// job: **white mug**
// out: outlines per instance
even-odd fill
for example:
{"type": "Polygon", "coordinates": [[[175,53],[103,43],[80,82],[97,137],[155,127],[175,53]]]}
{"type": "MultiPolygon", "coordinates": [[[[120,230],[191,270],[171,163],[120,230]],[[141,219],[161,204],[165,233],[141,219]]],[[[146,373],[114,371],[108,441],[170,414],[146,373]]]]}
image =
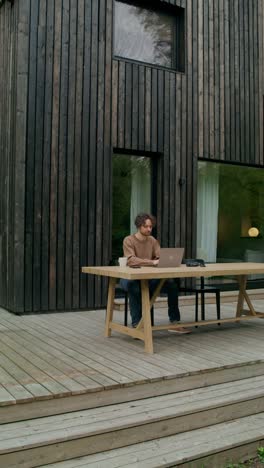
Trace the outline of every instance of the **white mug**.
{"type": "Polygon", "coordinates": [[[127,257],[120,257],[118,260],[119,266],[122,267],[126,267],[127,265],[127,257]]]}

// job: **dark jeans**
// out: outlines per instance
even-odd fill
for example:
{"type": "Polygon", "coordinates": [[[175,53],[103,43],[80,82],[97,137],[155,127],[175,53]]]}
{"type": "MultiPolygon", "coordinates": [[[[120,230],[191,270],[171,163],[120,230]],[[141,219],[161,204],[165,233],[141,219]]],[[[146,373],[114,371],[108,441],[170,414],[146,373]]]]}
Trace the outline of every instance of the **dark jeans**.
{"type": "MultiPolygon", "coordinates": [[[[140,281],[136,280],[131,280],[121,279],[120,284],[123,289],[128,292],[130,311],[132,321],[132,325],[135,326],[140,320],[142,316],[141,297],[141,290],[140,281]]],[[[160,293],[166,293],[168,300],[168,311],[169,319],[171,322],[180,320],[180,314],[178,304],[178,296],[179,280],[170,279],[165,282],[162,289],[160,293]]],[[[152,296],[159,282],[159,280],[154,279],[149,281],[149,287],[150,297],[152,296]]]]}

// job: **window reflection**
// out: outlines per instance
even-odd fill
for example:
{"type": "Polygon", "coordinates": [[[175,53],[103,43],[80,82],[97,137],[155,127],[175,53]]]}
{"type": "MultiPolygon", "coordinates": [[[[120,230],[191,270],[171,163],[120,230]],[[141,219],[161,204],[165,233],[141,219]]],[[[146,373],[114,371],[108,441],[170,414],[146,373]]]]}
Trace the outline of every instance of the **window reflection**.
{"type": "Polygon", "coordinates": [[[118,154],[113,154],[113,192],[112,196],[113,201],[112,214],[113,223],[112,232],[112,258],[115,260],[122,255],[122,242],[125,236],[135,232],[134,219],[139,212],[151,212],[151,158],[140,156],[133,156],[118,154]]]}
{"type": "Polygon", "coordinates": [[[115,26],[114,49],[115,55],[118,56],[154,64],[166,67],[175,68],[176,60],[176,16],[159,10],[152,10],[129,4],[116,0],[115,5],[115,26]]]}
{"type": "MultiPolygon", "coordinates": [[[[209,262],[264,262],[264,169],[227,164],[223,164],[200,161],[198,167],[197,222],[197,256],[203,258],[209,262]]],[[[260,279],[261,275],[251,275],[250,279],[260,279]]]]}

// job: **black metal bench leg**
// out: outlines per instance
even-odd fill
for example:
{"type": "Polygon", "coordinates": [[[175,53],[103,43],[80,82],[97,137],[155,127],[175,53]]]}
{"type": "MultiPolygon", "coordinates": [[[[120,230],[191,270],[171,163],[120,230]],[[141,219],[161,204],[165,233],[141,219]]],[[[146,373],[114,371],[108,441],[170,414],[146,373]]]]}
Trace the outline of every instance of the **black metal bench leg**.
{"type": "MultiPolygon", "coordinates": [[[[198,293],[196,290],[195,295],[195,321],[198,322],[198,297],[199,299],[198,294],[198,293]]],[[[197,326],[196,327],[197,329],[197,326]]]]}
{"type": "MultiPolygon", "coordinates": [[[[217,291],[216,294],[216,303],[217,315],[217,319],[219,320],[221,319],[220,310],[220,291],[217,291]]],[[[219,322],[218,325],[221,325],[219,322]]]]}
{"type": "Polygon", "coordinates": [[[154,307],[151,307],[151,325],[154,326],[154,307]]]}
{"type": "Polygon", "coordinates": [[[125,303],[124,318],[124,325],[127,326],[128,306],[128,294],[129,293],[125,292],[125,303]]]}
{"type": "Polygon", "coordinates": [[[205,320],[205,300],[204,293],[205,292],[201,291],[201,319],[204,320],[205,320]]]}

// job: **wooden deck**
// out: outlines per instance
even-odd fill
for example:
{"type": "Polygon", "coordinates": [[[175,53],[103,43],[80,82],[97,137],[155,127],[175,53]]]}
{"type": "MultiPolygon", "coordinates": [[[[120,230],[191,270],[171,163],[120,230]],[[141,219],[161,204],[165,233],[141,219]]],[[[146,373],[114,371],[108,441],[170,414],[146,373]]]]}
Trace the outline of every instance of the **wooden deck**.
{"type": "MultiPolygon", "coordinates": [[[[140,341],[116,333],[110,338],[103,338],[105,311],[77,312],[22,316],[16,316],[0,309],[0,406],[4,407],[21,403],[52,399],[69,396],[96,393],[111,389],[127,387],[195,374],[214,369],[233,368],[249,363],[264,363],[263,335],[264,331],[264,320],[260,319],[245,321],[235,324],[215,325],[193,329],[193,333],[189,335],[175,335],[163,330],[154,334],[155,355],[146,355],[140,341]]],[[[193,306],[181,307],[182,321],[191,319],[194,313],[193,306]]],[[[167,320],[166,309],[155,310],[155,323],[161,323],[167,320]]],[[[222,317],[232,316],[235,304],[222,304],[222,317]]],[[[206,307],[206,317],[215,317],[215,306],[209,303],[206,307]]],[[[264,310],[264,300],[256,300],[255,305],[258,310],[264,310]]],[[[122,312],[116,312],[122,321],[123,316],[122,312]]]]}

